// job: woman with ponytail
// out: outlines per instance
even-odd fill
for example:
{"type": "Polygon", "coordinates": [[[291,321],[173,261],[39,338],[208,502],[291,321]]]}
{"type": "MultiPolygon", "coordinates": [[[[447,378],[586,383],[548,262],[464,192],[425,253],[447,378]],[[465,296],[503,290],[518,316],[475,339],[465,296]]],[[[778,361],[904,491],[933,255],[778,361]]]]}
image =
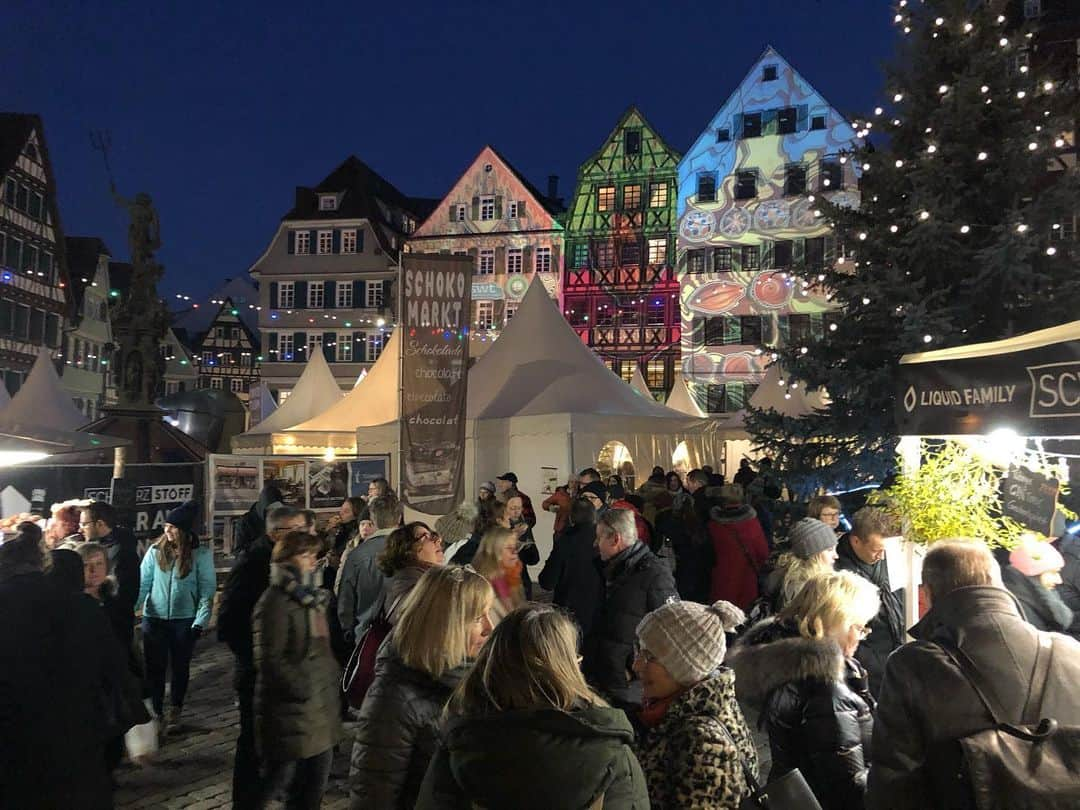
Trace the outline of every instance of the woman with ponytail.
{"type": "Polygon", "coordinates": [[[726,635],[746,619],[740,609],[728,602],[719,601],[709,607],[693,602],[671,602],[646,615],[637,626],[637,643],[634,668],[643,685],[644,703],[639,719],[645,730],[639,741],[638,754],[646,779],[652,808],[663,810],[691,807],[705,807],[735,810],[749,793],[744,767],[758,777],[757,750],[736,699],[734,672],[721,666],[727,650],[726,635]]]}
{"type": "Polygon", "coordinates": [[[193,529],[198,510],[194,501],[188,501],[166,514],[163,536],[147,550],[140,567],[140,589],[136,604],[142,611],[142,629],[146,676],[155,713],[162,719],[162,735],[178,722],[186,693],[195,643],[210,620],[216,587],[216,579],[212,548],[201,543],[193,529]],[[170,711],[164,712],[166,671],[171,666],[170,711]]]}

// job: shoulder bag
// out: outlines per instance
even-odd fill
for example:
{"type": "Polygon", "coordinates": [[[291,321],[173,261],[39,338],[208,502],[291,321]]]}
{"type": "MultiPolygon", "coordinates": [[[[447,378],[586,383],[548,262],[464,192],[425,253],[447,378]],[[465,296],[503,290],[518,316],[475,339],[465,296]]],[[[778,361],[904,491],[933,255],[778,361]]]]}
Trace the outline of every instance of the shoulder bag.
{"type": "Polygon", "coordinates": [[[350,707],[359,710],[375,676],[375,667],[378,650],[393,628],[389,620],[402,597],[398,597],[391,605],[387,612],[384,602],[375,617],[358,640],[344,670],[342,682],[342,690],[350,707]]]}
{"type": "Polygon", "coordinates": [[[749,793],[740,801],[739,810],[822,810],[821,805],[798,768],[793,769],[763,786],[754,776],[745,759],[739,751],[739,747],[731,733],[721,721],[717,723],[734,748],[739,759],[749,793]]]}

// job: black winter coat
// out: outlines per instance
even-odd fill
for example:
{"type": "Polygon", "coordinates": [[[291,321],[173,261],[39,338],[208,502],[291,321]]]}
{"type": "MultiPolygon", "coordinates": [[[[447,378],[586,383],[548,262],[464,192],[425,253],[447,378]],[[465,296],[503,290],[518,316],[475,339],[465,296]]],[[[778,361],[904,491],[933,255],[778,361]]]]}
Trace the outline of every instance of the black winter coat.
{"type": "Polygon", "coordinates": [[[576,526],[569,526],[555,540],[553,549],[547,560],[538,580],[541,587],[554,592],[553,602],[569,611],[580,625],[582,639],[592,631],[595,615],[603,598],[604,580],[597,567],[598,554],[595,548],[595,524],[590,523],[576,526]]]}
{"type": "Polygon", "coordinates": [[[218,617],[218,639],[225,642],[236,657],[236,689],[254,689],[254,677],[252,614],[256,604],[269,584],[272,545],[268,537],[263,536],[250,545],[237,559],[226,580],[220,599],[218,617]]]}
{"type": "Polygon", "coordinates": [[[1080,631],[1076,616],[1056,591],[1045,588],[1037,577],[1026,576],[1017,569],[1010,565],[1002,568],[1002,579],[1005,586],[1019,601],[1023,609],[1023,613],[1028,622],[1039,630],[1071,634],[1080,631]]]}
{"type": "Polygon", "coordinates": [[[658,536],[670,541],[676,559],[675,580],[679,595],[683,600],[708,603],[711,570],[713,561],[711,543],[707,542],[692,510],[687,510],[681,513],[674,509],[662,509],[657,512],[655,529],[658,536]]]}
{"type": "Polygon", "coordinates": [[[235,542],[235,549],[237,553],[244,551],[266,533],[265,524],[267,512],[273,503],[283,503],[283,495],[276,486],[269,484],[262,489],[256,502],[241,519],[237,532],[235,542]]]}
{"type": "Polygon", "coordinates": [[[438,726],[444,708],[453,690],[468,671],[469,665],[465,664],[446,673],[437,679],[424,672],[405,666],[389,639],[379,651],[374,680],[365,697],[358,722],[349,775],[352,810],[411,810],[415,805],[426,770],[438,746],[438,726]]]}
{"type": "Polygon", "coordinates": [[[768,619],[752,627],[730,653],[726,663],[734,668],[737,696],[761,712],[759,721],[768,731],[772,758],[771,781],[794,768],[799,768],[825,810],[862,810],[867,781],[874,702],[867,689],[864,669],[854,659],[845,659],[835,641],[803,639],[793,627],[768,619]]]}
{"type": "Polygon", "coordinates": [[[602,571],[605,586],[603,598],[591,631],[584,644],[582,671],[591,684],[620,707],[638,707],[641,703],[641,686],[639,681],[630,679],[637,625],[644,616],[667,602],[678,598],[670,568],[642,543],[637,543],[604,563],[597,559],[596,564],[602,571]]]}
{"type": "Polygon", "coordinates": [[[134,611],[140,584],[140,561],[135,537],[127,528],[115,527],[109,536],[98,541],[105,549],[109,565],[110,574],[115,578],[117,586],[108,609],[118,631],[122,631],[121,640],[126,650],[131,648],[134,634],[134,611]]]}
{"type": "Polygon", "coordinates": [[[112,807],[112,789],[105,763],[105,740],[119,732],[109,722],[116,705],[111,698],[125,692],[126,665],[103,610],[87,595],[63,593],[53,587],[41,572],[17,569],[3,572],[0,584],[0,649],[4,652],[0,673],[0,807],[27,810],[70,808],[97,810],[112,807]]]}
{"type": "Polygon", "coordinates": [[[887,562],[884,558],[871,566],[858,558],[851,546],[848,534],[840,539],[837,548],[838,557],[834,568],[839,571],[847,570],[862,576],[878,588],[881,604],[878,614],[869,623],[870,635],[860,643],[855,656],[868,673],[871,694],[877,696],[880,691],[886,660],[892,652],[905,642],[904,602],[904,588],[893,593],[889,580],[887,562]]]}
{"type": "MultiPolygon", "coordinates": [[[[873,760],[865,806],[871,810],[967,810],[975,807],[969,788],[958,776],[961,768],[958,738],[993,727],[992,719],[966,678],[941,647],[944,643],[962,649],[987,681],[1012,722],[1017,722],[1030,690],[1037,648],[1042,634],[1022,618],[1016,599],[1005,588],[981,586],[957,589],[933,604],[932,609],[909,631],[916,641],[902,646],[888,660],[875,726],[872,748],[873,760]]],[[[1080,726],[1080,643],[1056,634],[1040,715],[1055,718],[1063,726],[1080,726]]]]}
{"type": "Polygon", "coordinates": [[[1080,537],[1073,535],[1066,535],[1055,543],[1066,564],[1060,572],[1063,582],[1057,587],[1058,594],[1069,608],[1080,617],[1080,537]]]}

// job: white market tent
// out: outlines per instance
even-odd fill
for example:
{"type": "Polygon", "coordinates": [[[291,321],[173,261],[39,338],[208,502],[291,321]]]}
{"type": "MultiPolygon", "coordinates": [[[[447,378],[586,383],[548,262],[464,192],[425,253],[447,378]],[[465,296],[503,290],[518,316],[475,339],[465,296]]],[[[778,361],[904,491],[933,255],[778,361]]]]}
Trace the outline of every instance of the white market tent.
{"type": "Polygon", "coordinates": [[[676,370],[673,385],[666,402],[666,407],[694,417],[703,418],[707,416],[706,412],[702,410],[691,394],[680,370],[676,370]]]}
{"type": "Polygon", "coordinates": [[[782,373],[779,363],[773,362],[767,369],[763,379],[750,399],[750,404],[757,409],[764,410],[772,409],[785,416],[796,418],[812,413],[816,409],[824,408],[828,403],[828,395],[822,390],[808,391],[801,385],[797,384],[793,387],[782,373]]]}
{"type": "Polygon", "coordinates": [[[233,438],[234,450],[249,446],[255,447],[265,442],[263,437],[309,419],[327,410],[342,399],[342,393],[321,351],[313,353],[291,394],[278,408],[249,431],[233,438]]]}
{"type": "Polygon", "coordinates": [[[638,393],[650,399],[654,398],[644,378],[639,365],[636,365],[630,383],[631,388],[638,393]]]}
{"type": "Polygon", "coordinates": [[[51,430],[73,431],[91,421],[75,407],[69,392],[64,389],[47,349],[42,349],[24,383],[16,394],[0,412],[0,424],[28,424],[51,430]]]}

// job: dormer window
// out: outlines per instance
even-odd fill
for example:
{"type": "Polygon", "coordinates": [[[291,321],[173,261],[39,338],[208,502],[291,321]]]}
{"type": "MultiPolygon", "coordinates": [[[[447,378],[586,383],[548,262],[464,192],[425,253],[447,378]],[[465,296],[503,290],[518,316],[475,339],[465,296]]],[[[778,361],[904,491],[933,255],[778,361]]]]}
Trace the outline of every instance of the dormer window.
{"type": "Polygon", "coordinates": [[[323,194],[319,196],[319,211],[337,211],[337,196],[333,194],[323,194]]]}
{"type": "Polygon", "coordinates": [[[778,76],[777,67],[776,65],[767,65],[763,67],[762,81],[772,81],[776,80],[778,76]]]}

